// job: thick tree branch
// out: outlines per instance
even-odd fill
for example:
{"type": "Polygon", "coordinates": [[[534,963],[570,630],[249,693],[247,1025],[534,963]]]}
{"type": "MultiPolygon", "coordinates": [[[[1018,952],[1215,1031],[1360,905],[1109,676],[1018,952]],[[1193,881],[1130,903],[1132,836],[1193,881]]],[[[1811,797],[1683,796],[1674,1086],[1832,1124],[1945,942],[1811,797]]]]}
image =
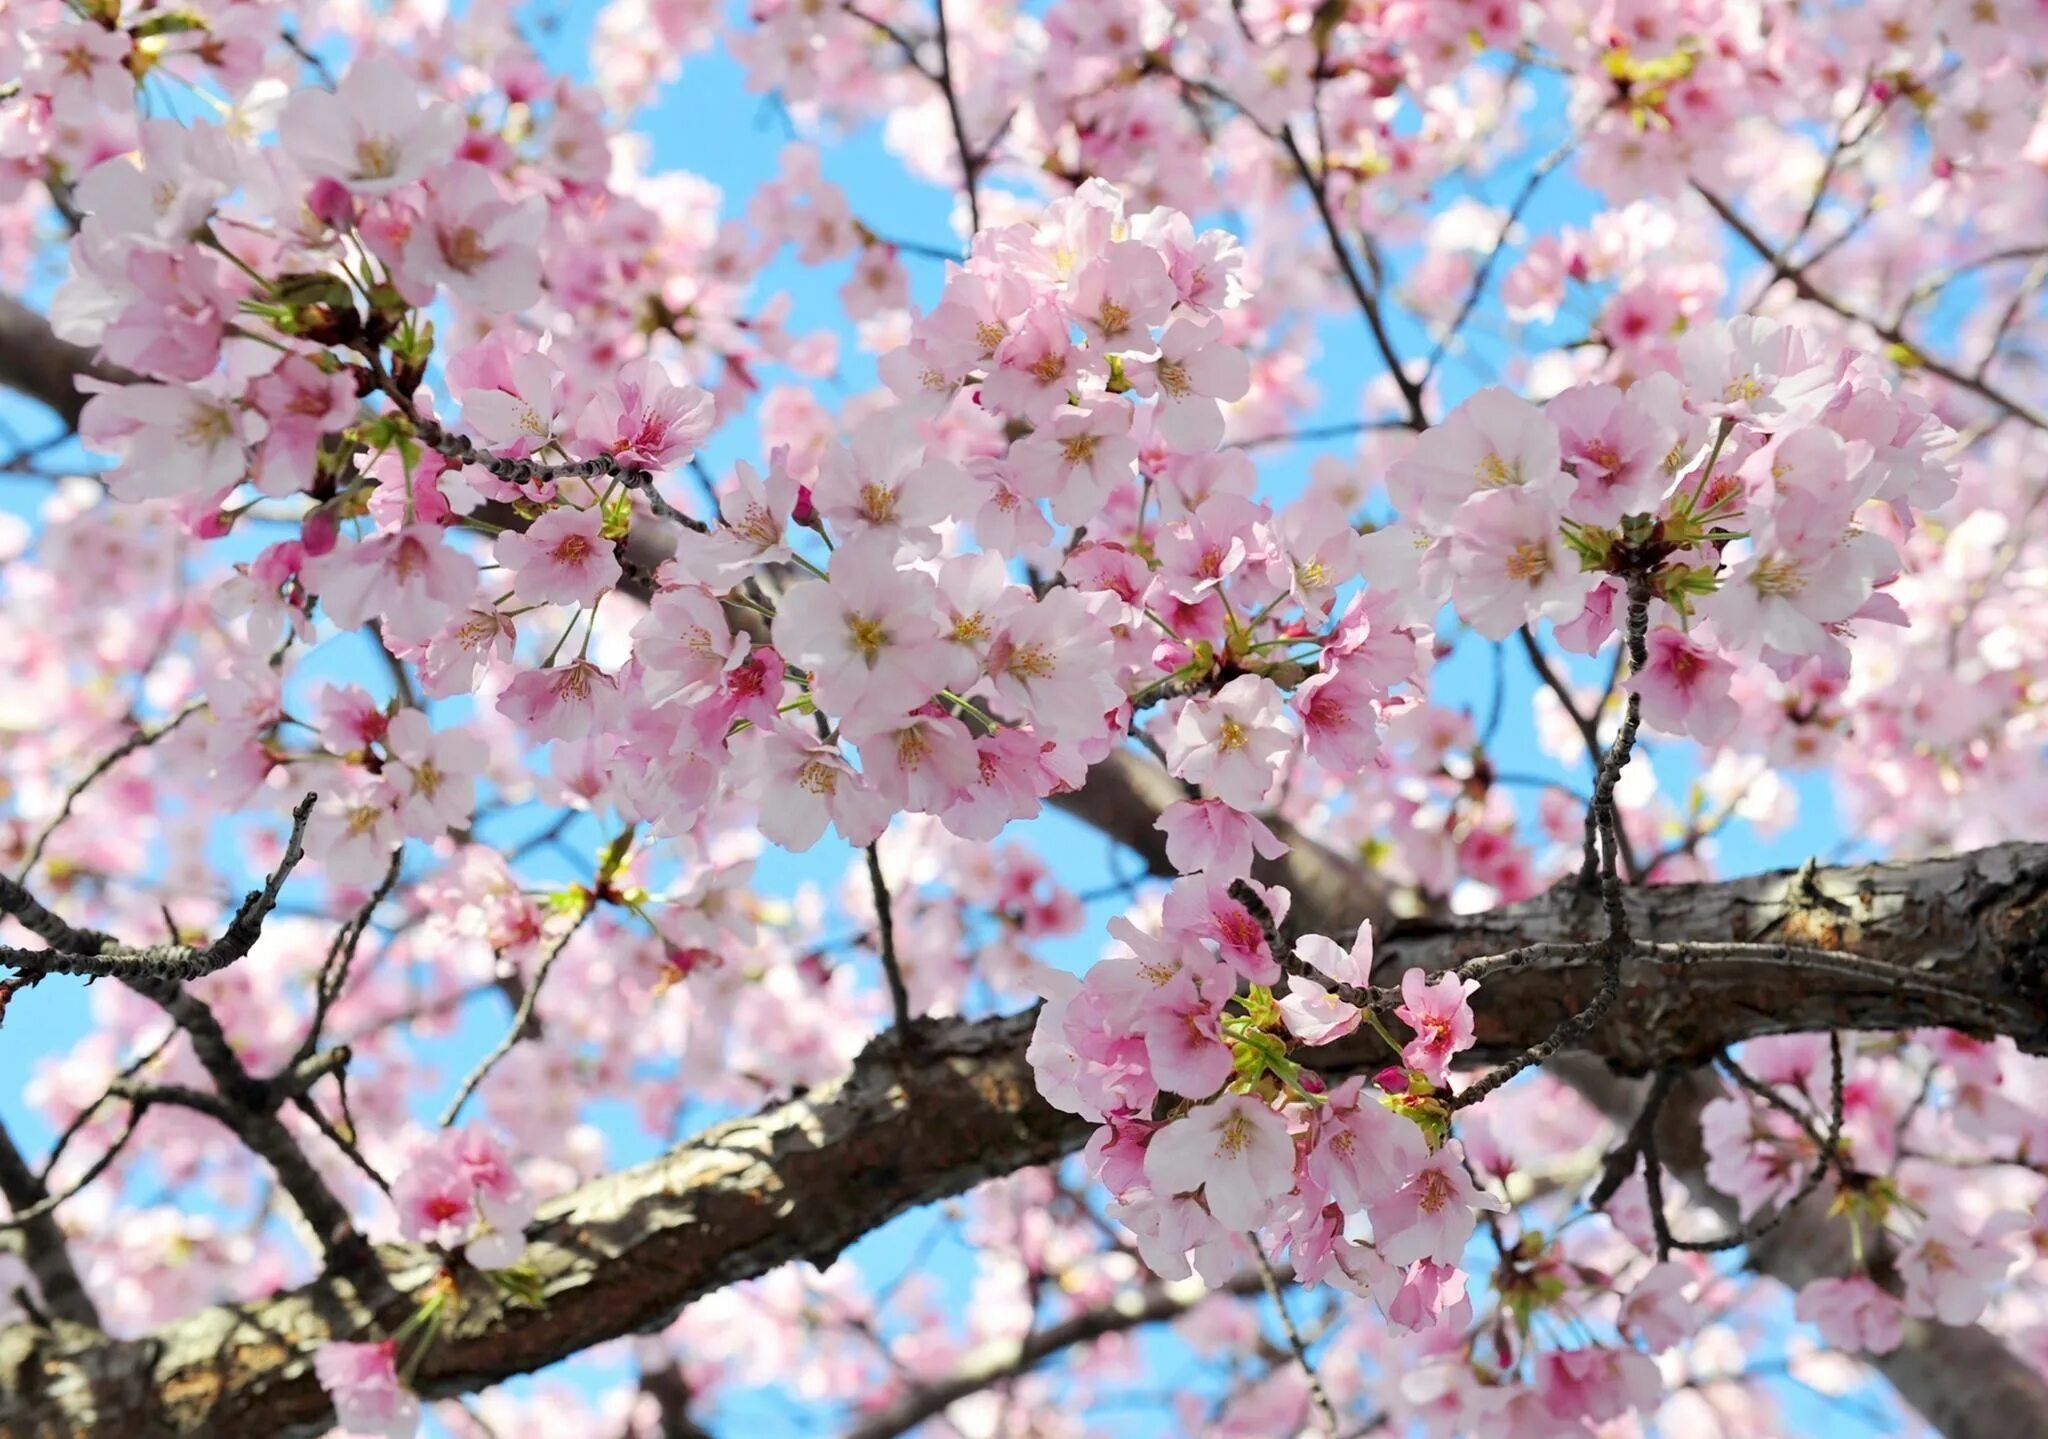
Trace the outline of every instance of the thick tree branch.
{"type": "Polygon", "coordinates": [[[40,1292],[42,1304],[56,1318],[97,1330],[100,1320],[96,1308],[85,1291],[53,1214],[38,1209],[50,1199],[44,1183],[31,1171],[4,1126],[0,1124],[0,1191],[16,1215],[35,1212],[35,1217],[21,1221],[24,1258],[40,1292]]]}
{"type": "Polygon", "coordinates": [[[112,375],[97,365],[89,351],[57,338],[45,317],[12,297],[0,293],[0,384],[36,400],[56,413],[69,428],[76,428],[87,397],[77,388],[77,377],[90,374],[112,375]]]}

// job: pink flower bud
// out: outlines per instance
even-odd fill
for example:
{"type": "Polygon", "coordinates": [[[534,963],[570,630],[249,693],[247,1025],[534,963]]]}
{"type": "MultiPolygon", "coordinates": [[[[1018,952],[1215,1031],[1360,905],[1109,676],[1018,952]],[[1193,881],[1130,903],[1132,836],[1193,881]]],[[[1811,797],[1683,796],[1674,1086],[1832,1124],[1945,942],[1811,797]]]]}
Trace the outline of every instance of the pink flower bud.
{"type": "Polygon", "coordinates": [[[305,559],[305,549],[299,541],[284,541],[266,548],[251,564],[251,577],[267,588],[275,588],[298,573],[305,559]]]}
{"type": "Polygon", "coordinates": [[[1405,1068],[1395,1065],[1389,1065],[1377,1073],[1374,1078],[1375,1086],[1391,1095],[1406,1095],[1409,1091],[1409,1073],[1405,1068]]]}
{"type": "Polygon", "coordinates": [[[231,532],[233,525],[233,517],[225,511],[213,510],[194,519],[191,529],[193,536],[200,539],[219,539],[231,532]]]}
{"type": "Polygon", "coordinates": [[[353,197],[347,187],[337,179],[322,178],[315,181],[309,189],[306,198],[308,212],[330,228],[343,229],[352,226],[355,214],[353,197]]]}
{"type": "Polygon", "coordinates": [[[301,544],[305,557],[323,556],[333,551],[338,539],[338,519],[330,508],[322,506],[308,513],[302,521],[301,544]]]}

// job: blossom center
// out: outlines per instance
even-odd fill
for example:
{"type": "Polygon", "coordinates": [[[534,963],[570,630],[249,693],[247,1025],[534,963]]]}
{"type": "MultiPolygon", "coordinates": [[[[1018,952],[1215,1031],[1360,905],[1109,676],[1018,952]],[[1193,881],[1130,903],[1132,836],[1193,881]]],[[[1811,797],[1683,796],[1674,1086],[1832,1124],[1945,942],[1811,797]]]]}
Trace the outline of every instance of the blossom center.
{"type": "Polygon", "coordinates": [[[1006,670],[1012,676],[1021,679],[1040,679],[1050,676],[1054,669],[1054,662],[1046,647],[1040,644],[1029,644],[1014,648],[1009,655],[1006,670]]]}
{"type": "Polygon", "coordinates": [[[886,629],[880,621],[858,614],[848,615],[846,624],[853,646],[865,661],[872,665],[887,642],[888,636],[886,629]]]}
{"type": "Polygon", "coordinates": [[[375,180],[390,179],[397,171],[398,147],[385,137],[369,136],[358,140],[355,147],[358,178],[375,180]]]}
{"type": "Polygon", "coordinates": [[[1029,372],[1042,383],[1050,384],[1064,374],[1067,363],[1066,357],[1058,352],[1048,351],[1029,367],[1029,372]]]}
{"type": "Polygon", "coordinates": [[[211,405],[197,408],[186,422],[181,433],[183,438],[192,444],[213,447],[228,439],[233,433],[233,420],[223,406],[211,405]]]}
{"type": "Polygon", "coordinates": [[[442,233],[439,246],[444,260],[451,269],[460,274],[473,275],[490,256],[479,232],[472,226],[463,226],[455,230],[442,233]]]}
{"type": "Polygon", "coordinates": [[[895,518],[897,510],[897,499],[894,492],[880,483],[870,482],[863,486],[860,493],[861,513],[870,523],[885,523],[895,518]]]}
{"type": "Polygon", "coordinates": [[[906,770],[917,770],[930,755],[930,744],[921,728],[913,727],[899,731],[896,737],[896,755],[899,765],[906,770]]]}
{"type": "Polygon", "coordinates": [[[1218,748],[1226,754],[1246,747],[1249,740],[1249,732],[1245,725],[1233,717],[1225,716],[1220,725],[1217,738],[1218,748]]]}
{"type": "Polygon", "coordinates": [[[1218,1152],[1222,1157],[1234,1158],[1243,1153],[1250,1145],[1253,1133],[1253,1126],[1250,1118],[1240,1111],[1234,1111],[1225,1120],[1220,1131],[1218,1152]]]}
{"type": "Polygon", "coordinates": [[[1550,569],[1551,563],[1547,547],[1541,541],[1527,540],[1516,545],[1509,554],[1506,564],[1506,574],[1512,579],[1533,584],[1542,578],[1550,569]]]}
{"type": "Polygon", "coordinates": [[[1806,585],[1806,578],[1794,562],[1782,556],[1773,556],[1760,561],[1752,572],[1751,584],[1760,595],[1776,598],[1791,598],[1802,592],[1806,585]]]}
{"type": "Polygon", "coordinates": [[[464,1217],[468,1211],[468,1204],[450,1195],[433,1195],[424,1200],[422,1207],[425,1217],[437,1225],[464,1217]]]}
{"type": "Polygon", "coordinates": [[[1162,356],[1156,364],[1156,374],[1159,385],[1164,392],[1174,399],[1184,399],[1193,393],[1193,386],[1186,367],[1182,362],[1162,356]]]}

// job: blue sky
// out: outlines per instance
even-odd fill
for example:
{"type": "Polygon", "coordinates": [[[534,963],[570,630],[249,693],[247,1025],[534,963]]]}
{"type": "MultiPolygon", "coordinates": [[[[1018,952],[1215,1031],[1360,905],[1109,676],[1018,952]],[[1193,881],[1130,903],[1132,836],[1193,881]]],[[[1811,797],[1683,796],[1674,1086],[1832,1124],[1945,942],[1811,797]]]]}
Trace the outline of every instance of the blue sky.
{"type": "MultiPolygon", "coordinates": [[[[668,85],[639,122],[653,142],[653,168],[690,170],[721,186],[727,214],[740,211],[753,187],[776,174],[789,132],[761,97],[747,91],[737,66],[717,51],[690,56],[680,82],[668,85]]],[[[951,195],[909,179],[871,126],[851,135],[822,137],[826,174],[846,189],[859,215],[900,238],[950,245],[951,195]]],[[[31,1151],[47,1141],[48,1130],[21,1105],[20,1094],[38,1059],[57,1054],[89,1024],[83,987],[58,980],[16,999],[0,1048],[0,1114],[31,1151]]],[[[1768,842],[1738,823],[1721,839],[1720,862],[1731,874],[1797,862],[1834,851],[1844,838],[1821,776],[1800,778],[1800,820],[1768,842]]],[[[1381,367],[1356,313],[1338,308],[1320,325],[1322,353],[1315,367],[1324,407],[1302,423],[1335,422],[1356,416],[1358,396],[1381,367]]],[[[885,1280],[915,1261],[964,1298],[970,1259],[958,1242],[923,1249],[935,1221],[928,1212],[907,1216],[864,1240],[850,1252],[872,1274],[885,1280]]],[[[1583,765],[1560,767],[1539,750],[1528,717],[1536,677],[1513,649],[1504,668],[1506,720],[1492,751],[1501,769],[1561,776],[1584,786],[1583,765]]],[[[1101,838],[1071,820],[1051,815],[1015,832],[1049,855],[1055,872],[1078,890],[1104,881],[1101,838]]],[[[796,301],[793,330],[831,326],[847,264],[808,270],[786,256],[761,277],[759,294],[786,289],[796,301]]],[[[761,867],[760,888],[778,894],[806,881],[835,891],[850,859],[845,847],[829,839],[805,856],[768,852],[761,867]]],[[[1485,644],[1467,639],[1438,672],[1436,698],[1483,712],[1491,700],[1493,656],[1485,644]]],[[[1567,171],[1552,178],[1524,221],[1532,233],[1585,218],[1599,203],[1567,171]]],[[[445,1052],[444,1072],[457,1076],[503,1030],[504,1008],[493,1000],[474,1006],[445,1052]]],[[[1260,454],[1264,493],[1282,498],[1298,490],[1316,453],[1350,453],[1349,441],[1260,454]]],[[[305,666],[309,674],[354,680],[382,695],[389,685],[357,641],[342,639],[305,666]]],[[[560,25],[541,43],[548,62],[580,74],[594,5],[579,2],[562,10],[560,25]]],[[[793,1420],[778,1397],[754,1394],[725,1415],[727,1434],[778,1432],[793,1420]]],[[[1481,338],[1477,366],[1453,360],[1446,371],[1446,399],[1454,399],[1487,380],[1508,353],[1504,340],[1481,338]]],[[[873,383],[871,364],[842,325],[842,383],[821,387],[820,399],[830,408],[873,383]]],[[[1078,970],[1093,960],[1111,904],[1094,905],[1081,937],[1048,946],[1046,958],[1078,970]]],[[[753,424],[743,419],[716,436],[705,458],[722,475],[740,458],[759,460],[753,424]]],[[[1198,1379],[1180,1370],[1189,1356],[1168,1338],[1146,1340],[1162,1386],[1198,1379]]],[[[1563,130],[1555,93],[1544,93],[1527,150],[1540,157],[1563,130]]],[[[0,477],[0,507],[29,514],[42,495],[39,483],[0,477]]],[[[1669,792],[1681,794],[1688,761],[1684,747],[1662,746],[1656,762],[1669,792]]],[[[647,1153],[652,1144],[621,1117],[604,1124],[624,1160],[647,1153]]],[[[1426,333],[1395,310],[1393,338],[1404,355],[1428,353],[1426,333]]],[[[1170,1431],[1163,1414],[1120,1413],[1117,1426],[1133,1438],[1170,1431]]],[[[938,293],[939,265],[909,257],[915,294],[926,304],[938,293]]],[[[0,418],[32,437],[43,433],[31,407],[0,397],[0,418]]],[[[1485,198],[1504,202],[1522,177],[1512,172],[1492,178],[1485,198]]],[[[536,828],[534,816],[520,814],[498,822],[508,839],[536,828]]],[[[1584,666],[1585,674],[1604,673],[1605,658],[1584,666]]],[[[422,1096],[422,1111],[437,1107],[442,1096],[422,1096]]],[[[585,1365],[576,1382],[593,1383],[597,1374],[585,1365]]],[[[1498,307],[1488,303],[1478,319],[1498,318],[1498,307]]],[[[225,862],[232,853],[224,839],[216,846],[225,862]]]]}

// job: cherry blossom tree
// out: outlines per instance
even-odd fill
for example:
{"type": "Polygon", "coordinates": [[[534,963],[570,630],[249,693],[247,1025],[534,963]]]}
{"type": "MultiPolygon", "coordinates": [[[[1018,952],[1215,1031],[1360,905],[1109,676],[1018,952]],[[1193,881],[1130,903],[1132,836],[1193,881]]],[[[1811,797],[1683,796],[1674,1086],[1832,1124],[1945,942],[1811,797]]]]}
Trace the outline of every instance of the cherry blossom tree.
{"type": "Polygon", "coordinates": [[[2040,700],[2047,682],[2048,10],[2034,0],[1054,0],[614,0],[570,17],[502,3],[281,6],[258,0],[19,0],[0,15],[0,651],[0,1042],[32,1075],[0,1132],[0,1431],[24,1435],[1099,1435],[1127,1430],[1326,1439],[1935,1432],[1956,1438],[2048,1432],[2048,805],[2040,700]],[[739,196],[655,160],[653,107],[714,62],[740,74],[786,142],[739,196]],[[945,203],[929,227],[846,176],[861,145],[945,203]],[[1794,821],[1836,847],[1779,870],[1757,859],[1794,821]]]}

